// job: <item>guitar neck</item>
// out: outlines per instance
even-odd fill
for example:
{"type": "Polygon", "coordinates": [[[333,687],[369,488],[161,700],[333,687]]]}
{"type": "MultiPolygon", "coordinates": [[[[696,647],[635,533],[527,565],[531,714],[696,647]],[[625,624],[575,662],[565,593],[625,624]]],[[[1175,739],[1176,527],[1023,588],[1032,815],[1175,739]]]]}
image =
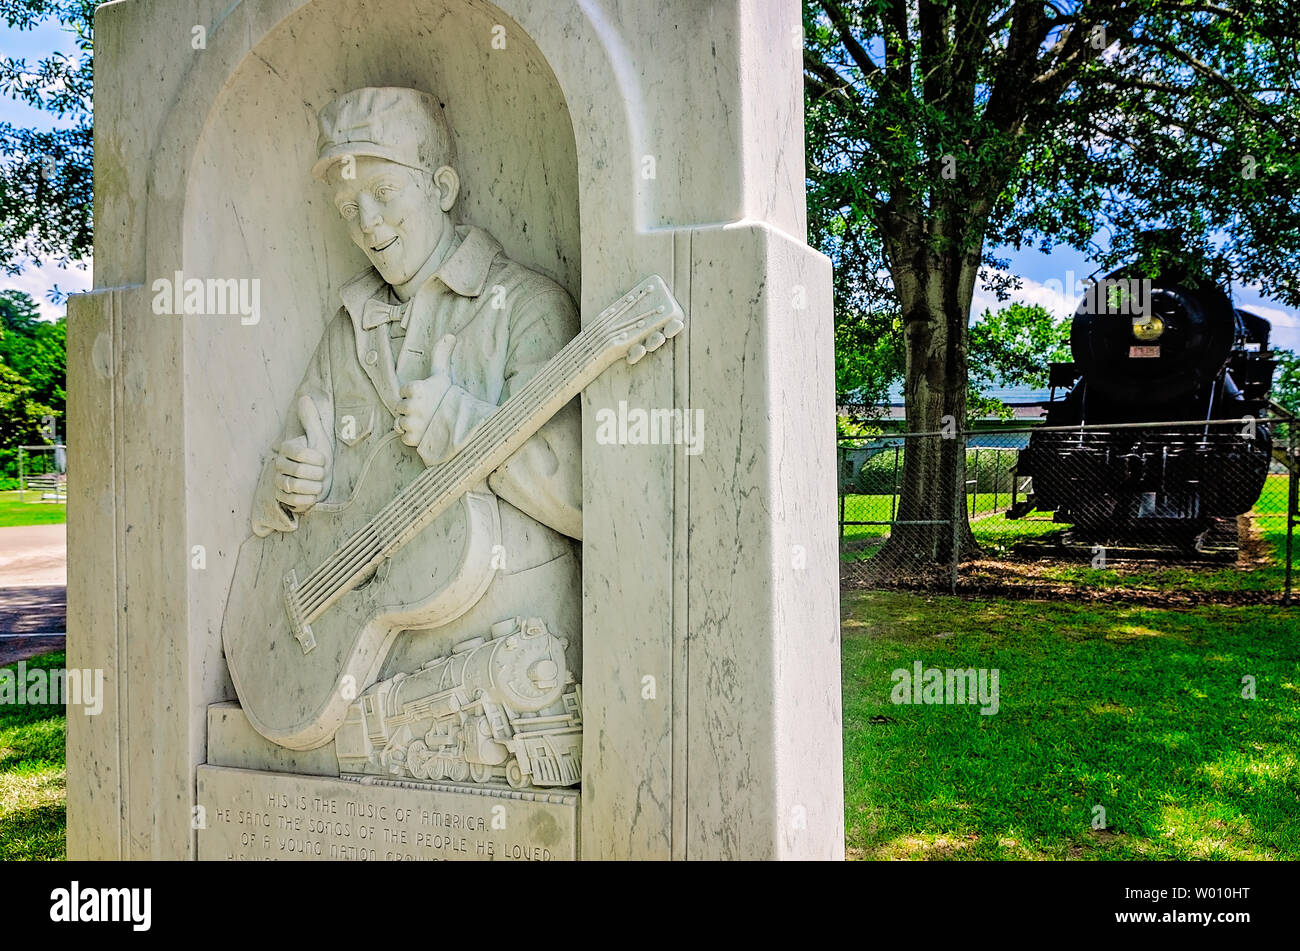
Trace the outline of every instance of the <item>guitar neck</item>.
{"type": "Polygon", "coordinates": [[[426,470],[396,496],[392,503],[372,521],[379,524],[391,508],[405,524],[387,532],[382,557],[389,557],[454,503],[463,493],[487,477],[528,441],[547,421],[620,357],[617,349],[605,346],[601,328],[594,326],[582,332],[566,345],[533,377],[475,429],[464,447],[446,464],[426,470]]]}
{"type": "Polygon", "coordinates": [[[615,329],[657,313],[649,291],[643,288],[620,299],[569,342],[532,378],[475,429],[464,446],[445,464],[424,470],[372,519],[298,585],[307,602],[300,609],[309,624],[387,558],[391,557],[477,483],[481,482],[527,442],[557,412],[611,365],[627,353],[628,344],[615,329]],[[630,318],[628,312],[640,307],[646,313],[630,318]]]}

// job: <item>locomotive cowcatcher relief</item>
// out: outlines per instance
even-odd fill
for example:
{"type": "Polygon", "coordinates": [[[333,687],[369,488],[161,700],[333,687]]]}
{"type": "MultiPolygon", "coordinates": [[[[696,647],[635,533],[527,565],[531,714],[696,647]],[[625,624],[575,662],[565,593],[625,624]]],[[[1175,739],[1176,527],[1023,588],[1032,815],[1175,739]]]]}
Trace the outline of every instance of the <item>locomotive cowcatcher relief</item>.
{"type": "Polygon", "coordinates": [[[410,88],[362,88],[341,96],[321,111],[315,176],[326,183],[349,234],[373,265],[341,286],[342,305],[328,324],[296,393],[283,432],[263,470],[252,505],[252,536],[241,549],[223,624],[224,651],[242,707],[254,729],[280,746],[307,751],[334,741],[341,773],[451,783],[565,786],[579,783],[581,772],[580,604],[581,474],[580,413],[574,397],[606,367],[623,356],[634,363],[683,327],[681,311],[659,278],[648,278],[579,331],[578,313],[568,293],[554,281],[509,259],[487,231],[457,222],[459,184],[450,132],[435,98],[410,88]],[[437,632],[415,669],[385,672],[384,664],[396,639],[411,631],[437,632]]]}

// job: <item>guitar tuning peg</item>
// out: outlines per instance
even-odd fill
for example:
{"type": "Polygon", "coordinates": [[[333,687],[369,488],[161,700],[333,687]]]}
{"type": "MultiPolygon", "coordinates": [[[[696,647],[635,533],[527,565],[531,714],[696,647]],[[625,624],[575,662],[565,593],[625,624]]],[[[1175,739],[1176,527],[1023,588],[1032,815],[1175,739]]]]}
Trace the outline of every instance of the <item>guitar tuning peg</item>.
{"type": "Polygon", "coordinates": [[[649,336],[645,342],[645,346],[648,351],[652,351],[656,350],[665,343],[666,339],[662,333],[656,331],[649,336]]]}
{"type": "Polygon", "coordinates": [[[640,361],[647,353],[646,347],[638,344],[631,347],[626,358],[629,365],[633,365],[640,361]]]}
{"type": "Polygon", "coordinates": [[[679,319],[675,318],[662,329],[663,334],[667,339],[676,336],[680,331],[684,329],[684,322],[679,319]]]}

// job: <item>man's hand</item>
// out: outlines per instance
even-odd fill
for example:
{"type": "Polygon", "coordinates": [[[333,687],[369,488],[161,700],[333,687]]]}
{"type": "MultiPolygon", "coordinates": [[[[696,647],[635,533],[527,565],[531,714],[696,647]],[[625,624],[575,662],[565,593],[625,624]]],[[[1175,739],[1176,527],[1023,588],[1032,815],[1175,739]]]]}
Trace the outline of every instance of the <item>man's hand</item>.
{"type": "Polygon", "coordinates": [[[444,396],[453,385],[450,370],[451,353],[455,343],[455,337],[449,334],[442,337],[436,345],[432,361],[432,374],[429,378],[405,384],[398,390],[402,399],[397,409],[396,426],[402,434],[402,442],[413,448],[418,447],[444,396]]]}
{"type": "Polygon", "coordinates": [[[292,512],[300,514],[307,511],[327,494],[332,460],[330,442],[314,404],[308,396],[302,396],[298,403],[298,412],[306,435],[283,441],[276,449],[275,471],[276,500],[292,512]]]}

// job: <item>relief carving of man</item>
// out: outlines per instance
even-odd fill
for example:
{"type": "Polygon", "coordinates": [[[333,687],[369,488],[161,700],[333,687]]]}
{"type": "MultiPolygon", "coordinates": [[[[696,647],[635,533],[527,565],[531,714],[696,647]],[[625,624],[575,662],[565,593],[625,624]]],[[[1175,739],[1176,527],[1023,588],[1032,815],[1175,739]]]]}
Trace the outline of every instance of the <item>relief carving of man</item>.
{"type": "MultiPolygon", "coordinates": [[[[569,294],[554,281],[507,258],[498,242],[483,229],[458,224],[455,208],[460,187],[451,137],[435,98],[406,88],[363,88],[345,94],[322,110],[315,176],[328,184],[334,204],[353,240],[373,265],[341,286],[341,306],[328,324],[295,396],[283,433],[259,480],[251,523],[256,535],[295,531],[318,503],[347,501],[364,476],[378,441],[393,428],[429,468],[446,462],[463,446],[474,427],[524,384],[578,331],[578,315],[569,294]]],[[[414,669],[460,640],[484,634],[494,623],[513,616],[535,617],[570,637],[570,669],[577,670],[581,614],[580,573],[576,540],[582,535],[580,417],[575,401],[560,411],[486,481],[501,511],[501,565],[477,605],[443,628],[406,632],[398,638],[382,674],[414,669]]]]}

